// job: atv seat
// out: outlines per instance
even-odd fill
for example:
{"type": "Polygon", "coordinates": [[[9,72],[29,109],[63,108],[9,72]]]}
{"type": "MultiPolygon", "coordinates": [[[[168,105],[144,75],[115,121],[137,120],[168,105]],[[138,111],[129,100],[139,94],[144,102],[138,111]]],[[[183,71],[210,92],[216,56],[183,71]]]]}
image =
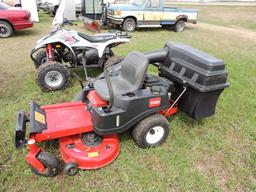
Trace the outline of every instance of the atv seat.
{"type": "Polygon", "coordinates": [[[117,38],[116,37],[116,35],[114,34],[103,34],[91,36],[78,32],[78,35],[84,39],[93,43],[101,42],[105,42],[109,40],[117,38]]]}
{"type": "MultiPolygon", "coordinates": [[[[110,76],[110,78],[114,94],[114,96],[124,94],[131,92],[133,92],[141,88],[143,84],[147,70],[147,69],[149,62],[145,55],[141,53],[137,52],[132,52],[120,63],[121,65],[121,70],[119,74],[115,76],[110,76]]],[[[110,97],[106,79],[99,79],[94,82],[94,87],[97,94],[103,99],[109,101],[110,97]]]]}

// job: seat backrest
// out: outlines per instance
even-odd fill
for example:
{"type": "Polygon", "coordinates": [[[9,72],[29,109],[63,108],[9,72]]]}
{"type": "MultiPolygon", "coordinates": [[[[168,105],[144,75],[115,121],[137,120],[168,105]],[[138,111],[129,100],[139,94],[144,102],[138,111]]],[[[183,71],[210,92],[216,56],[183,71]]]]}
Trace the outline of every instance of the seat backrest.
{"type": "Polygon", "coordinates": [[[139,52],[132,52],[122,61],[121,74],[121,78],[129,83],[133,88],[133,90],[137,90],[141,88],[143,84],[147,70],[149,62],[145,55],[139,52]]]}

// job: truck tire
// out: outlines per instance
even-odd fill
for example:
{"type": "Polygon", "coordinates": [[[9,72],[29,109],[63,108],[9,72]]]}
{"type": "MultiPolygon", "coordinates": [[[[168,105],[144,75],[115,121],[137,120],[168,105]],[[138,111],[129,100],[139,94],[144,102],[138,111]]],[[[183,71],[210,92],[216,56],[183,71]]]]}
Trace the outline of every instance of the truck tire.
{"type": "Polygon", "coordinates": [[[41,88],[44,91],[53,91],[65,89],[69,84],[70,82],[70,74],[68,70],[63,64],[56,62],[47,62],[43,64],[37,69],[36,75],[36,79],[37,83],[41,88]]]}
{"type": "Polygon", "coordinates": [[[11,25],[12,24],[7,23],[9,22],[4,21],[0,21],[0,38],[7,38],[13,35],[14,31],[11,25]]]}
{"type": "Polygon", "coordinates": [[[186,23],[184,23],[186,22],[182,20],[178,20],[175,25],[174,27],[174,31],[176,32],[180,32],[184,31],[186,23]]]}
{"type": "Polygon", "coordinates": [[[136,26],[136,21],[132,18],[126,18],[123,23],[123,29],[127,32],[133,32],[135,30],[136,26]]]}
{"type": "Polygon", "coordinates": [[[134,128],[132,132],[132,136],[135,143],[141,148],[146,148],[156,146],[162,144],[167,138],[169,134],[170,127],[169,125],[169,121],[162,115],[158,114],[154,114],[145,118],[137,124],[134,128]]]}

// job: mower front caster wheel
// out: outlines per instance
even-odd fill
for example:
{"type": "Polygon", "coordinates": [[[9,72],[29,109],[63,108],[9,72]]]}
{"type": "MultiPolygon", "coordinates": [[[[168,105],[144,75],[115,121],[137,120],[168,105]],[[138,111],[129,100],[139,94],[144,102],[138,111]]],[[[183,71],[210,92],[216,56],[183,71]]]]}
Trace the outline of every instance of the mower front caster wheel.
{"type": "Polygon", "coordinates": [[[77,172],[77,164],[72,162],[73,163],[69,163],[65,164],[64,169],[64,173],[70,176],[75,175],[77,172]]]}
{"type": "Polygon", "coordinates": [[[132,132],[132,136],[135,143],[141,148],[146,148],[156,146],[162,144],[167,138],[169,134],[170,127],[169,126],[169,121],[162,115],[158,114],[154,114],[147,117],[138,123],[135,127],[132,132]]]}
{"type": "Polygon", "coordinates": [[[44,91],[54,91],[64,89],[69,85],[70,81],[70,74],[68,70],[63,64],[54,61],[52,62],[48,62],[44,63],[39,67],[37,69],[36,77],[37,83],[41,88],[44,91]]]}
{"type": "Polygon", "coordinates": [[[45,166],[45,170],[41,172],[36,169],[35,168],[31,166],[31,169],[36,175],[48,177],[52,177],[58,174],[61,170],[62,166],[62,162],[53,155],[47,152],[42,151],[37,155],[37,159],[45,166]]]}

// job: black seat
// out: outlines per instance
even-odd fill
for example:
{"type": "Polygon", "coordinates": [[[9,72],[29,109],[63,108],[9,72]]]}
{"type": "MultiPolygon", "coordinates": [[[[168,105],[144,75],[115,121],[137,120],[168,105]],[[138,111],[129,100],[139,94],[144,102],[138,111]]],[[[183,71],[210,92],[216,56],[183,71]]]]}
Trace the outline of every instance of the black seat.
{"type": "Polygon", "coordinates": [[[78,32],[78,35],[84,39],[89,41],[93,43],[100,42],[105,42],[109,40],[117,38],[116,37],[116,35],[114,34],[103,34],[91,36],[78,32]]]}
{"type": "MultiPolygon", "coordinates": [[[[114,95],[118,95],[125,94],[131,92],[133,92],[141,88],[143,84],[147,70],[148,64],[149,63],[147,58],[146,58],[144,54],[137,52],[131,52],[121,63],[121,71],[115,76],[111,76],[110,78],[113,89],[114,95]]],[[[95,90],[100,97],[105,100],[110,100],[110,98],[106,80],[104,79],[100,79],[95,81],[93,85],[94,85],[95,90]]]]}

